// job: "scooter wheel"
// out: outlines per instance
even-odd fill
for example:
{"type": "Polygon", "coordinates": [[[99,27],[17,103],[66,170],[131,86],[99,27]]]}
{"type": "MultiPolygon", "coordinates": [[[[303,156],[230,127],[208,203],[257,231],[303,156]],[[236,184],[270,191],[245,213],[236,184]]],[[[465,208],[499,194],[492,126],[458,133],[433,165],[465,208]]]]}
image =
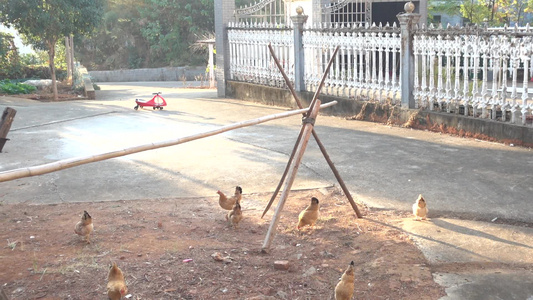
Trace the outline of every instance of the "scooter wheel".
{"type": "Polygon", "coordinates": [[[163,107],[159,107],[160,110],[163,110],[163,107]]]}
{"type": "Polygon", "coordinates": [[[134,110],[138,110],[139,105],[138,107],[138,105],[134,107],[134,110]]]}
{"type": "Polygon", "coordinates": [[[153,109],[154,110],[157,108],[154,106],[153,109]]]}

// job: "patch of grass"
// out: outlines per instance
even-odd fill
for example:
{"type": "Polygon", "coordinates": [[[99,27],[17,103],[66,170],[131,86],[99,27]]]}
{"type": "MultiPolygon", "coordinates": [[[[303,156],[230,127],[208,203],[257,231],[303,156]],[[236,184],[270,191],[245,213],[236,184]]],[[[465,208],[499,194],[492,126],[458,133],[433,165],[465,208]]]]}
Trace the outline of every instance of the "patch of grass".
{"type": "Polygon", "coordinates": [[[38,272],[38,268],[39,269],[37,260],[35,251],[34,250],[33,261],[32,259],[33,272],[36,273],[38,272]]]}
{"type": "Polygon", "coordinates": [[[86,254],[81,253],[75,258],[71,260],[71,263],[67,263],[66,265],[62,265],[58,268],[54,270],[48,270],[47,273],[54,273],[58,272],[63,275],[71,273],[79,273],[88,268],[91,269],[102,270],[108,267],[104,264],[99,264],[96,257],[86,254]]]}
{"type": "Polygon", "coordinates": [[[7,246],[9,249],[10,247],[12,251],[15,250],[16,246],[16,245],[18,242],[19,241],[10,242],[9,239],[7,240],[8,244],[7,246]]]}

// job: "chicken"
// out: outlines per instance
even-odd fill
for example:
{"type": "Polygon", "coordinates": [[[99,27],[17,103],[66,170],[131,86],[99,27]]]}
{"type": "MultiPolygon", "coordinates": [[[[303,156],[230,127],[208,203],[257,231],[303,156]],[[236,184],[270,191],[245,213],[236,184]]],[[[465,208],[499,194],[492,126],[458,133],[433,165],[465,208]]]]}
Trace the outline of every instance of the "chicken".
{"type": "Polygon", "coordinates": [[[124,276],[120,268],[114,262],[111,267],[108,276],[107,293],[109,300],[118,300],[122,299],[122,297],[126,295],[127,289],[124,276]]]}
{"type": "Polygon", "coordinates": [[[84,237],[88,244],[89,243],[90,243],[89,237],[93,230],[93,225],[92,218],[87,211],[84,211],[84,213],[81,219],[76,225],[74,231],[77,234],[84,237]]]}
{"type": "Polygon", "coordinates": [[[299,214],[299,221],[297,227],[298,230],[303,227],[307,225],[314,226],[318,218],[319,212],[319,201],[316,197],[312,197],[311,200],[311,204],[303,211],[299,214]]]}
{"type": "Polygon", "coordinates": [[[425,221],[428,213],[427,203],[421,194],[420,193],[416,201],[413,205],[412,207],[413,209],[413,213],[415,217],[415,220],[419,220],[420,218],[425,221]]]}
{"type": "Polygon", "coordinates": [[[241,207],[239,201],[236,201],[235,205],[233,207],[232,211],[228,212],[228,213],[226,216],[226,220],[235,228],[237,228],[238,224],[242,219],[243,218],[242,213],[241,207]]]}
{"type": "Polygon", "coordinates": [[[238,201],[240,202],[242,199],[242,189],[240,186],[236,186],[234,196],[228,199],[223,192],[217,190],[217,194],[219,194],[219,204],[223,209],[228,210],[232,210],[234,205],[238,201]]]}
{"type": "Polygon", "coordinates": [[[340,281],[336,286],[335,291],[335,300],[350,300],[354,292],[355,283],[354,282],[355,278],[354,271],[354,262],[353,260],[343,274],[340,281]]]}

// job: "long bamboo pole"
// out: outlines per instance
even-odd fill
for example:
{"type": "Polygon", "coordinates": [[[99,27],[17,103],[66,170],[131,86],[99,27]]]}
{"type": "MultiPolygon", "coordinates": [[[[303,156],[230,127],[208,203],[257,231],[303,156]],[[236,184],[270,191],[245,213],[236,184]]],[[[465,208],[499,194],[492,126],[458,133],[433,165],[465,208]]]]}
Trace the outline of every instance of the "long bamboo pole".
{"type": "MultiPolygon", "coordinates": [[[[262,252],[267,253],[269,250],[279,222],[280,215],[290,191],[291,188],[296,176],[298,169],[308,143],[314,124],[307,122],[302,125],[304,128],[301,140],[299,144],[293,160],[290,166],[287,179],[285,182],[284,188],[271,222],[264,242],[262,248],[262,252]]],[[[320,106],[320,100],[317,100],[312,108],[309,118],[316,119],[320,106]]]]}
{"type": "MultiPolygon", "coordinates": [[[[189,136],[171,140],[156,142],[100,154],[71,158],[37,166],[22,168],[0,172],[0,182],[49,173],[85,164],[104,160],[141,152],[180,144],[199,139],[219,134],[227,131],[259,124],[269,121],[296,115],[306,112],[308,108],[295,110],[266,116],[254,119],[231,124],[209,131],[189,136]]],[[[338,104],[334,101],[320,106],[324,108],[338,104]]]]}
{"type": "MultiPolygon", "coordinates": [[[[303,128],[302,128],[293,149],[283,174],[270,200],[265,208],[261,218],[263,218],[266,213],[270,208],[278,194],[285,179],[287,175],[289,167],[294,157],[294,155],[301,138],[303,128]]],[[[309,115],[311,107],[317,98],[329,71],[338,50],[340,46],[337,46],[326,68],[316,92],[315,93],[309,109],[310,110],[303,114],[303,116],[309,115]]],[[[289,79],[285,73],[275,54],[273,47],[269,43],[268,47],[271,54],[286,83],[287,86],[292,94],[297,95],[289,79]]],[[[303,108],[299,98],[295,96],[295,100],[299,108],[303,108]]]]}
{"type": "MultiPolygon", "coordinates": [[[[313,129],[312,134],[329,166],[350,203],[358,218],[362,218],[362,215],[357,206],[343,180],[331,159],[330,158],[323,144],[319,138],[314,128],[313,129]]],[[[271,54],[289,89],[297,104],[299,108],[304,108],[298,96],[285,72],[278,59],[270,43],[268,46],[271,54]]],[[[273,197],[265,209],[262,217],[266,214],[279,190],[280,184],[273,197]]],[[[287,168],[282,178],[282,182],[286,176],[287,168]]],[[[337,53],[338,47],[337,47],[332,58],[337,53]]],[[[319,92],[322,85],[321,83],[317,92],[319,92]]],[[[331,60],[328,66],[328,71],[331,64],[331,60]]],[[[298,144],[301,134],[301,132],[297,142],[298,144]]],[[[291,158],[291,160],[294,154],[294,149],[291,158]]],[[[315,93],[315,97],[317,97],[318,93],[315,93]]],[[[323,75],[323,80],[325,77],[323,75]]]]}

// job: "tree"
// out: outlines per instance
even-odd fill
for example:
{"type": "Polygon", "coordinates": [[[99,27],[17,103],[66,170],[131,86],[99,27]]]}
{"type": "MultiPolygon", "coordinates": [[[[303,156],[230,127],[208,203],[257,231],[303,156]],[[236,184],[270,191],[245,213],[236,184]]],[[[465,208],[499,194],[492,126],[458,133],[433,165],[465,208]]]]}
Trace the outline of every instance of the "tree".
{"type": "Polygon", "coordinates": [[[90,69],[101,69],[137,68],[147,65],[147,60],[149,49],[148,41],[142,35],[141,30],[145,25],[145,20],[141,19],[138,8],[144,5],[145,0],[107,0],[104,17],[102,22],[90,37],[78,38],[75,43],[77,57],[84,65],[90,69]]]}
{"type": "Polygon", "coordinates": [[[57,42],[65,36],[82,34],[83,35],[91,33],[101,20],[103,15],[103,0],[4,0],[0,2],[0,22],[8,26],[12,26],[29,40],[35,48],[48,51],[49,61],[49,66],[53,84],[54,99],[57,100],[57,89],[54,59],[56,54],[55,49],[57,42]]]}
{"type": "Polygon", "coordinates": [[[491,13],[490,8],[486,5],[484,0],[467,0],[461,5],[460,10],[463,16],[471,22],[469,23],[477,24],[481,24],[488,19],[488,17],[491,13]]]}
{"type": "Polygon", "coordinates": [[[205,33],[214,31],[214,0],[107,0],[106,11],[103,21],[94,34],[89,38],[84,38],[75,42],[77,56],[89,69],[110,69],[194,65],[203,63],[203,58],[191,52],[189,47],[196,42],[197,37],[205,33]]]}
{"type": "Polygon", "coordinates": [[[429,10],[441,12],[450,15],[456,15],[460,14],[471,23],[476,24],[481,24],[486,22],[490,25],[495,26],[500,26],[504,24],[508,24],[515,23],[519,25],[523,25],[525,14],[533,12],[533,0],[449,0],[445,1],[441,0],[430,0],[429,5],[429,10]]]}
{"type": "Polygon", "coordinates": [[[141,29],[144,38],[148,40],[150,44],[150,54],[153,58],[161,61],[166,65],[171,65],[175,64],[180,65],[195,63],[197,58],[189,51],[189,47],[196,42],[196,37],[208,31],[213,31],[214,27],[214,0],[145,0],[146,5],[138,7],[140,14],[145,24],[141,29]]]}
{"type": "Polygon", "coordinates": [[[18,52],[14,42],[14,38],[11,34],[0,32],[0,79],[6,79],[12,76],[18,76],[20,71],[20,62],[18,52]]]}

